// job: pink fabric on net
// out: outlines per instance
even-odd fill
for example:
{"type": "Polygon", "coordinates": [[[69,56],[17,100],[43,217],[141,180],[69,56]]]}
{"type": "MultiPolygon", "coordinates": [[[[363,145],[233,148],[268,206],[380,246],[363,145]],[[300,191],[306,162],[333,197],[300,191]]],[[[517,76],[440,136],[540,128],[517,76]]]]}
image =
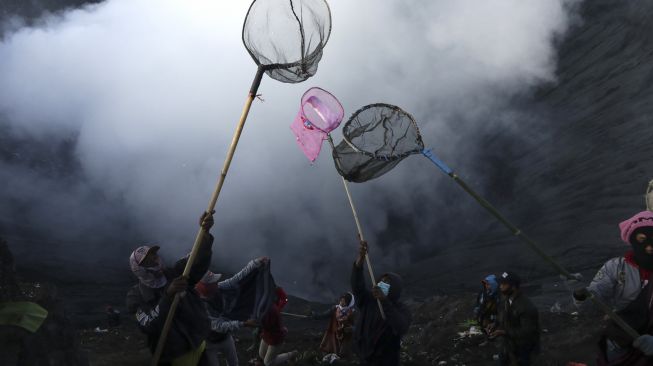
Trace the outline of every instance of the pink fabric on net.
{"type": "Polygon", "coordinates": [[[344,116],[344,109],[338,100],[331,94],[323,89],[314,87],[305,92],[302,98],[300,108],[294,121],[290,127],[295,135],[298,145],[310,161],[314,162],[320,152],[323,141],[327,138],[327,134],[339,126],[344,116]]]}

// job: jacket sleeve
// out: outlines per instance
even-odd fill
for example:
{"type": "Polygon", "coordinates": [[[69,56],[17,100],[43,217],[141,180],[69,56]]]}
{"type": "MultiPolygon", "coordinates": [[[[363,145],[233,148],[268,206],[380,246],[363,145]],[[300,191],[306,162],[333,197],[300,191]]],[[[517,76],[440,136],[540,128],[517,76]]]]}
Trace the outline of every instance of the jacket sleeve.
{"type": "Polygon", "coordinates": [[[218,285],[219,289],[224,290],[236,289],[240,281],[251,273],[256,269],[260,267],[261,263],[257,260],[251,260],[243,269],[229,279],[219,282],[218,285]]]}
{"type": "Polygon", "coordinates": [[[406,306],[400,303],[394,303],[387,299],[386,299],[381,302],[383,307],[384,312],[386,316],[386,321],[387,323],[395,334],[396,335],[401,337],[407,333],[411,323],[412,319],[410,312],[406,307],[406,306]]]}
{"type": "Polygon", "coordinates": [[[331,318],[332,315],[335,310],[335,306],[333,306],[325,311],[317,313],[313,313],[311,317],[312,319],[317,320],[327,319],[331,318]]]}
{"type": "Polygon", "coordinates": [[[523,340],[531,340],[536,337],[539,331],[538,326],[538,320],[539,316],[537,308],[533,306],[527,306],[521,310],[518,316],[520,319],[519,327],[517,328],[508,327],[506,330],[507,335],[512,339],[523,340]]]}
{"type": "Polygon", "coordinates": [[[501,296],[500,295],[497,299],[497,304],[496,325],[501,329],[505,329],[505,302],[504,304],[505,299],[501,296]]]}
{"type": "Polygon", "coordinates": [[[363,274],[363,266],[357,267],[354,263],[351,276],[351,282],[352,292],[356,300],[356,304],[361,308],[363,307],[365,303],[369,301],[372,297],[370,290],[366,288],[365,282],[363,274]]]}
{"type": "Polygon", "coordinates": [[[243,322],[236,320],[230,320],[223,317],[213,317],[209,316],[211,326],[211,330],[220,333],[227,333],[235,331],[239,329],[243,326],[243,322]]]}
{"type": "Polygon", "coordinates": [[[170,305],[170,301],[167,296],[162,296],[158,304],[154,308],[148,309],[142,306],[139,306],[136,311],[136,319],[141,330],[148,334],[158,334],[162,329],[168,313],[170,305]]]}
{"type": "Polygon", "coordinates": [[[473,311],[475,317],[477,318],[479,317],[481,308],[482,292],[480,292],[477,296],[475,305],[473,311]]]}
{"type": "Polygon", "coordinates": [[[616,286],[620,259],[616,258],[605,263],[597,273],[588,287],[589,291],[601,300],[609,303],[613,302],[615,289],[616,286]]]}
{"type": "MultiPolygon", "coordinates": [[[[202,241],[199,247],[197,255],[190,272],[188,282],[190,287],[194,287],[195,284],[201,280],[201,279],[208,270],[210,265],[212,254],[212,246],[214,238],[210,233],[205,233],[202,241]]],[[[189,257],[189,254],[187,256],[177,261],[174,266],[174,272],[176,277],[181,276],[182,275],[189,257]]]]}

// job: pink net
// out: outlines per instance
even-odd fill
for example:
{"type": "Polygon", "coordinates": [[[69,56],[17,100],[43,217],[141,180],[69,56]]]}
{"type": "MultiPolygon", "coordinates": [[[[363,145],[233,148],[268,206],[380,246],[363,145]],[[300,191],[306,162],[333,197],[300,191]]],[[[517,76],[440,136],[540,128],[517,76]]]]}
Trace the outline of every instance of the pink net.
{"type": "Polygon", "coordinates": [[[300,109],[294,121],[291,125],[291,129],[295,135],[299,146],[309,160],[314,161],[319,155],[323,141],[327,138],[327,134],[337,128],[341,122],[344,116],[344,109],[338,100],[330,93],[320,88],[314,87],[305,92],[302,98],[300,109]]]}

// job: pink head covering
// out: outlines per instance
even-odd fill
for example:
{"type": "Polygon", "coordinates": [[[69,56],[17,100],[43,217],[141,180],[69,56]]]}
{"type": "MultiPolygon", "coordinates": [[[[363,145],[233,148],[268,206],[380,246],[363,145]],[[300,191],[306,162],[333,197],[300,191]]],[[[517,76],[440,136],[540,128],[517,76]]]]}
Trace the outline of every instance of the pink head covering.
{"type": "Polygon", "coordinates": [[[296,137],[297,143],[309,160],[314,161],[320,152],[323,141],[327,138],[327,134],[339,126],[344,116],[344,109],[338,100],[330,93],[320,88],[314,87],[306,91],[302,97],[300,109],[294,121],[290,127],[296,137]]]}
{"type": "Polygon", "coordinates": [[[142,246],[134,250],[130,256],[130,267],[134,275],[145,285],[151,288],[161,288],[167,284],[167,280],[163,272],[164,265],[160,257],[157,256],[157,264],[152,267],[145,267],[141,266],[141,263],[144,259],[151,251],[155,253],[159,250],[159,246],[153,245],[155,246],[142,246]]]}
{"type": "Polygon", "coordinates": [[[630,239],[634,231],[639,228],[644,227],[653,227],[653,212],[649,211],[642,211],[634,216],[620,223],[619,226],[621,233],[621,239],[626,243],[630,244],[630,239]]]}

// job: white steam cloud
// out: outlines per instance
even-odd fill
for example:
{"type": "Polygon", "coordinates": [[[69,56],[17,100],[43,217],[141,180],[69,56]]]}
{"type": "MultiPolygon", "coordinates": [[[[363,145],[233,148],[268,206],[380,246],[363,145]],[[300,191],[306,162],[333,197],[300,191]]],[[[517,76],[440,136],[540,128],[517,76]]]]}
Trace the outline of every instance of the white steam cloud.
{"type": "MultiPolygon", "coordinates": [[[[104,3],[46,18],[36,26],[6,34],[0,45],[0,119],[8,120],[10,134],[16,138],[39,140],[76,138],[74,152],[83,173],[83,182],[59,183],[55,189],[27,171],[0,162],[6,190],[0,193],[0,199],[44,204],[31,209],[32,225],[50,226],[53,239],[71,240],[55,248],[61,252],[73,251],[96,228],[114,232],[110,240],[87,251],[86,258],[95,252],[116,266],[124,266],[130,249],[139,244],[124,236],[122,244],[114,241],[123,227],[105,217],[116,208],[89,204],[88,191],[98,192],[106,201],[119,205],[125,222],[141,237],[159,241],[170,256],[182,254],[193,241],[198,214],[206,207],[256,69],[239,38],[248,1],[110,0],[104,3]]],[[[349,114],[364,104],[382,101],[398,105],[416,115],[426,142],[436,144],[446,157],[463,137],[453,133],[456,114],[482,124],[485,116],[500,109],[511,96],[524,93],[541,83],[555,81],[556,58],[555,43],[573,23],[576,0],[416,1],[330,0],[334,28],[316,76],[301,84],[287,85],[264,77],[260,90],[265,102],[255,102],[217,207],[214,257],[231,271],[255,255],[271,255],[278,281],[297,293],[315,298],[346,287],[346,273],[355,252],[355,230],[343,191],[326,146],[316,165],[311,166],[300,152],[288,127],[297,111],[300,96],[310,86],[320,86],[337,95],[349,114]]],[[[432,170],[422,173],[415,164],[405,163],[376,181],[352,187],[365,230],[371,241],[389,225],[384,213],[391,204],[402,212],[411,212],[401,205],[435,175],[432,170]]],[[[387,259],[373,252],[371,258],[390,267],[407,263],[406,247],[399,244],[387,259]]]]}

